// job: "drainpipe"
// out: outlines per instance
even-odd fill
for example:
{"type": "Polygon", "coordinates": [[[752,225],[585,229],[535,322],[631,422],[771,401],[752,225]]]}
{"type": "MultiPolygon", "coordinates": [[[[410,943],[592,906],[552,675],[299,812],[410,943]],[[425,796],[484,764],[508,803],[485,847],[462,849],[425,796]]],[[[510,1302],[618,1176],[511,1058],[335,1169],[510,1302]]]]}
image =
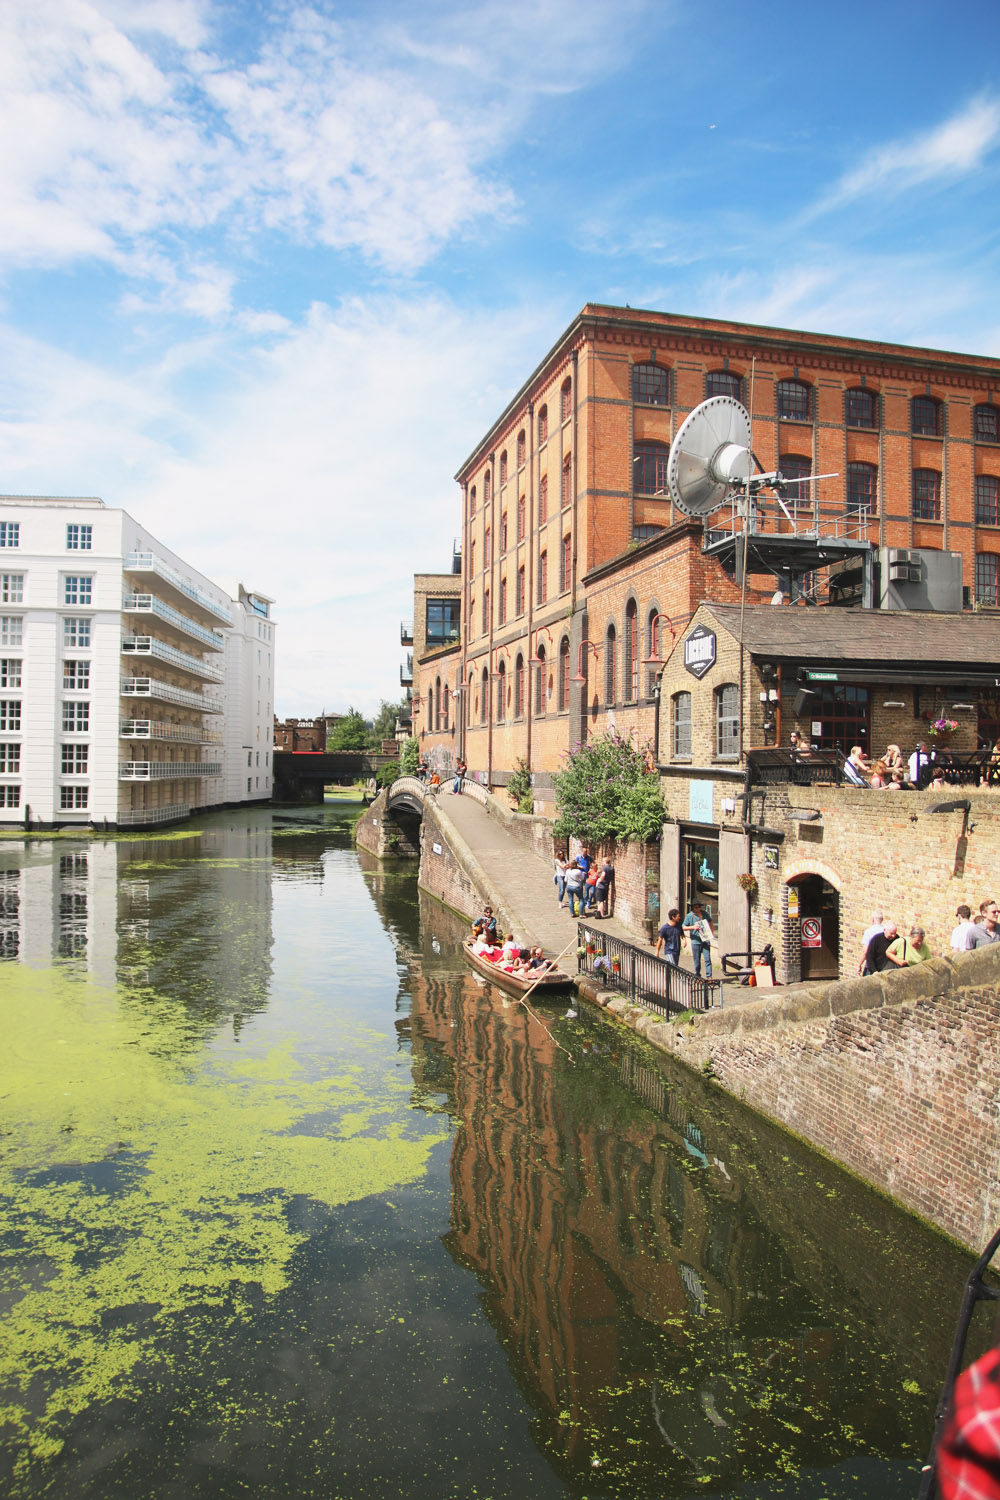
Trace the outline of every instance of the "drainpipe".
{"type": "Polygon", "coordinates": [[[466,744],[467,646],[469,635],[469,579],[468,575],[469,541],[466,522],[467,513],[468,485],[466,481],[462,487],[463,510],[462,517],[461,617],[460,621],[461,645],[458,688],[460,692],[457,701],[457,727],[458,755],[465,758],[466,744]]]}
{"type": "MultiPolygon", "coordinates": [[[[534,686],[536,668],[531,664],[531,657],[534,653],[533,639],[534,635],[535,592],[532,519],[534,498],[531,465],[526,452],[526,481],[525,490],[526,506],[524,539],[525,559],[527,630],[527,764],[530,773],[532,768],[531,759],[532,755],[534,686]]],[[[529,438],[533,425],[533,404],[530,400],[527,404],[527,423],[529,438]]],[[[519,480],[515,487],[515,505],[519,498],[518,491],[520,487],[519,480]]],[[[516,465],[516,449],[515,445],[515,469],[516,465]]]]}
{"type": "Polygon", "coordinates": [[[488,659],[487,664],[488,722],[487,771],[487,788],[492,788],[493,756],[493,725],[494,691],[492,666],[493,662],[494,620],[495,616],[494,581],[494,554],[496,541],[495,522],[496,499],[495,492],[495,451],[489,454],[491,485],[491,500],[489,518],[489,525],[491,542],[488,578],[490,600],[488,630],[488,659]]]}

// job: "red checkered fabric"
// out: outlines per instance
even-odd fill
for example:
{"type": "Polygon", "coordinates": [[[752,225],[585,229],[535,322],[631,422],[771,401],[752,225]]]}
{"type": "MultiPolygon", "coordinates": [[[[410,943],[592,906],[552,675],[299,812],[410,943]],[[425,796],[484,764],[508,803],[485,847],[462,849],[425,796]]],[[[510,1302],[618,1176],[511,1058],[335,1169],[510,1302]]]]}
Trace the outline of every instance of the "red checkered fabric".
{"type": "Polygon", "coordinates": [[[994,1348],[964,1371],[956,1382],[952,1407],[946,1423],[937,1458],[937,1479],[941,1500],[1000,1500],[1000,1348],[994,1348]]]}

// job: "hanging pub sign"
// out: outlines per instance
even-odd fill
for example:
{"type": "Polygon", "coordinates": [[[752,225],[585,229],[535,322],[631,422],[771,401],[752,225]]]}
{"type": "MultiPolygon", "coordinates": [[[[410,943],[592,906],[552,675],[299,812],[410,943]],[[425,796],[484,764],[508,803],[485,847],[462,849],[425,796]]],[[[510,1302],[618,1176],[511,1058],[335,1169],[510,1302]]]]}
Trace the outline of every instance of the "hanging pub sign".
{"type": "Polygon", "coordinates": [[[777,845],[764,844],[763,848],[764,860],[764,868],[767,870],[777,870],[779,867],[779,849],[777,845]]]}
{"type": "Polygon", "coordinates": [[[716,634],[703,625],[698,625],[685,639],[683,649],[684,667],[699,680],[716,664],[717,644],[716,634]]]}

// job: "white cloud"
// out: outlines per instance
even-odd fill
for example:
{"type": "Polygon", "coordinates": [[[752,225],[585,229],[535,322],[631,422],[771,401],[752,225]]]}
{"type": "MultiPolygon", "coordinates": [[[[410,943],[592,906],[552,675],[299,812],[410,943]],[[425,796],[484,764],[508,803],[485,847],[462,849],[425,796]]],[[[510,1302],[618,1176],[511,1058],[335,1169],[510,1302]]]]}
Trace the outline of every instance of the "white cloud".
{"type": "Polygon", "coordinates": [[[99,494],[108,504],[123,507],[209,576],[240,579],[277,599],[279,712],[306,713],[354,704],[368,711],[400,694],[398,624],[412,614],[412,573],[449,569],[453,539],[460,534],[459,492],[451,476],[574,309],[536,306],[472,316],[441,298],[360,300],[335,309],[318,303],[298,327],[273,327],[267,347],[219,333],[172,351],[169,359],[120,377],[0,329],[0,463],[9,492],[99,494]]]}
{"type": "Polygon", "coordinates": [[[907,189],[936,180],[949,181],[966,175],[978,168],[1000,139],[1000,104],[988,98],[976,98],[960,112],[933,129],[908,139],[889,143],[866,153],[858,165],[842,177],[806,214],[811,217],[866,195],[899,193],[907,189]]]}

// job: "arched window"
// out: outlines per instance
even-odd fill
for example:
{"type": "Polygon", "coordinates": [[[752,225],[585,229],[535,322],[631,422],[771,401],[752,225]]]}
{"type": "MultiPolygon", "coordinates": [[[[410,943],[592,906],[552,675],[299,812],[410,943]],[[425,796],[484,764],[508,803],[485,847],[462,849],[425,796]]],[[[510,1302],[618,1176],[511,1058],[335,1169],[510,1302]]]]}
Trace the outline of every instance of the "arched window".
{"type": "Polygon", "coordinates": [[[847,510],[859,513],[873,514],[876,508],[878,471],[876,466],[865,462],[848,462],[847,467],[846,498],[847,510]]]}
{"type": "Polygon", "coordinates": [[[742,380],[740,376],[727,371],[714,371],[708,373],[706,377],[706,398],[717,396],[728,396],[742,401],[742,380]]]}
{"type": "Polygon", "coordinates": [[[560,392],[560,411],[561,421],[564,422],[570,418],[572,411],[572,382],[570,378],[566,378],[563,383],[560,392]]]}
{"type": "Polygon", "coordinates": [[[568,711],[570,706],[570,644],[567,637],[563,637],[559,650],[559,709],[564,712],[568,711]]]}
{"type": "Polygon", "coordinates": [[[718,758],[732,759],[739,756],[739,732],[738,689],[735,684],[726,684],[715,690],[716,754],[718,758]]]}
{"type": "Polygon", "coordinates": [[[482,634],[486,634],[490,627],[491,618],[490,603],[490,590],[485,588],[482,598],[482,634]]]}
{"type": "Polygon", "coordinates": [[[523,565],[517,569],[516,582],[516,602],[515,612],[518,617],[524,613],[526,600],[525,591],[525,569],[523,565]]]}
{"type": "Polygon", "coordinates": [[[468,693],[465,712],[466,722],[470,724],[473,722],[473,714],[474,710],[473,699],[475,679],[474,671],[470,669],[468,679],[468,693]]]}
{"type": "Polygon", "coordinates": [[[548,433],[548,416],[547,405],[542,405],[538,412],[537,421],[538,440],[539,446],[547,441],[548,433]]]}
{"type": "Polygon", "coordinates": [[[500,548],[501,554],[507,553],[509,542],[507,513],[505,509],[501,515],[500,530],[500,548]]]}
{"type": "Polygon", "coordinates": [[[937,437],[943,434],[943,413],[942,404],[936,399],[925,396],[913,397],[911,403],[911,431],[915,434],[937,437]]]}
{"type": "Polygon", "coordinates": [[[470,516],[475,516],[477,505],[477,490],[475,485],[470,487],[469,496],[469,508],[470,516]]]}
{"type": "Polygon", "coordinates": [[[433,684],[428,687],[426,724],[428,732],[434,733],[436,730],[434,689],[433,684]]]}
{"type": "Polygon", "coordinates": [[[547,518],[548,504],[548,478],[547,474],[540,475],[538,494],[538,520],[539,524],[544,523],[547,518]]]}
{"type": "Polygon", "coordinates": [[[616,633],[614,625],[609,625],[606,633],[605,646],[605,702],[608,707],[613,707],[617,697],[617,644],[616,633]]]}
{"type": "Polygon", "coordinates": [[[669,455],[669,446],[659,442],[637,442],[634,447],[633,470],[633,479],[635,494],[667,495],[667,466],[669,455]]]}
{"type": "Polygon", "coordinates": [[[537,658],[535,669],[535,700],[534,713],[539,716],[544,715],[546,700],[546,678],[547,664],[544,644],[539,644],[536,651],[537,658]]]}
{"type": "Polygon", "coordinates": [[[1000,408],[992,404],[983,404],[975,406],[973,428],[975,442],[980,443],[997,444],[1000,440],[1000,408]]]}
{"type": "Polygon", "coordinates": [[[481,679],[480,718],[480,723],[484,726],[487,722],[489,696],[489,677],[488,668],[484,666],[481,679]]]}
{"type": "Polygon", "coordinates": [[[506,669],[505,664],[502,660],[497,667],[497,697],[496,720],[497,724],[505,722],[506,688],[506,669]]]}
{"type": "Polygon", "coordinates": [[[487,526],[484,532],[484,567],[488,567],[492,561],[492,543],[491,528],[487,526]]]}
{"type": "Polygon", "coordinates": [[[929,469],[914,469],[913,474],[913,515],[915,519],[930,521],[939,521],[941,517],[941,474],[937,471],[929,469]]]}
{"type": "Polygon", "coordinates": [[[432,732],[440,732],[442,725],[442,695],[441,680],[438,676],[435,683],[434,696],[433,700],[435,707],[435,711],[431,726],[432,732]]]}
{"type": "Polygon", "coordinates": [[[996,477],[988,475],[975,475],[975,524],[995,526],[1000,525],[1000,480],[996,477]]]}
{"type": "Polygon", "coordinates": [[[483,501],[484,507],[489,505],[491,496],[491,475],[488,469],[483,476],[483,501]]]}
{"type": "Polygon", "coordinates": [[[777,412],[779,419],[806,422],[811,421],[812,391],[810,386],[798,380],[784,380],[778,382],[776,388],[777,412]]]}
{"type": "Polygon", "coordinates": [[[561,506],[566,509],[572,502],[572,456],[568,454],[564,458],[561,473],[561,506]]]}
{"type": "Polygon", "coordinates": [[[633,365],[632,374],[632,390],[633,402],[637,404],[660,406],[669,406],[669,371],[664,367],[653,363],[633,365]]]}
{"type": "Polygon", "coordinates": [[[439,705],[441,713],[443,730],[445,733],[449,732],[449,702],[450,694],[447,682],[443,688],[443,695],[439,690],[439,705]]]}
{"type": "Polygon", "coordinates": [[[788,509],[793,513],[811,508],[812,502],[812,483],[807,481],[812,472],[811,460],[807,456],[792,454],[782,454],[779,458],[779,471],[788,482],[788,486],[783,498],[788,509]]]}
{"type": "Polygon", "coordinates": [[[508,470],[508,458],[507,449],[500,454],[499,467],[499,482],[502,488],[507,482],[508,470]]]}
{"type": "Polygon", "coordinates": [[[518,500],[517,505],[517,528],[516,537],[519,542],[523,540],[525,535],[526,513],[526,503],[525,496],[521,495],[518,500]]]}
{"type": "Polygon", "coordinates": [[[657,676],[660,670],[661,650],[660,652],[661,633],[660,614],[654,605],[649,611],[647,622],[646,642],[647,646],[647,656],[657,664],[649,666],[647,677],[647,699],[653,699],[656,689],[657,676]]]}
{"type": "Polygon", "coordinates": [[[976,557],[975,597],[978,604],[996,607],[1000,600],[1000,591],[997,586],[1000,582],[1000,556],[993,553],[978,553],[976,557]]]}
{"type": "Polygon", "coordinates": [[[547,551],[543,550],[539,553],[538,562],[537,587],[537,603],[541,604],[547,601],[547,574],[548,568],[547,551]]]}
{"type": "Polygon", "coordinates": [[[639,691],[639,662],[637,606],[635,600],[630,600],[626,606],[623,648],[624,655],[623,668],[623,689],[626,703],[638,701],[639,691]]]}
{"type": "Polygon", "coordinates": [[[853,388],[846,391],[844,396],[845,414],[845,425],[852,428],[875,430],[879,424],[879,408],[877,394],[865,388],[853,388]]]}
{"type": "Polygon", "coordinates": [[[572,568],[572,536],[568,533],[563,537],[560,555],[560,590],[564,591],[570,588],[572,568]]]}
{"type": "Polygon", "coordinates": [[[498,625],[502,626],[506,623],[507,615],[507,577],[505,576],[501,579],[498,606],[498,625]]]}
{"type": "Polygon", "coordinates": [[[522,468],[525,462],[526,450],[526,439],[525,432],[522,430],[518,435],[516,441],[516,463],[518,468],[522,468]]]}
{"type": "Polygon", "coordinates": [[[514,682],[514,719],[520,719],[524,713],[524,658],[522,653],[518,653],[515,663],[514,682]]]}
{"type": "Polygon", "coordinates": [[[674,695],[671,702],[672,757],[677,758],[690,758],[692,753],[692,696],[690,692],[681,692],[674,695]]]}

